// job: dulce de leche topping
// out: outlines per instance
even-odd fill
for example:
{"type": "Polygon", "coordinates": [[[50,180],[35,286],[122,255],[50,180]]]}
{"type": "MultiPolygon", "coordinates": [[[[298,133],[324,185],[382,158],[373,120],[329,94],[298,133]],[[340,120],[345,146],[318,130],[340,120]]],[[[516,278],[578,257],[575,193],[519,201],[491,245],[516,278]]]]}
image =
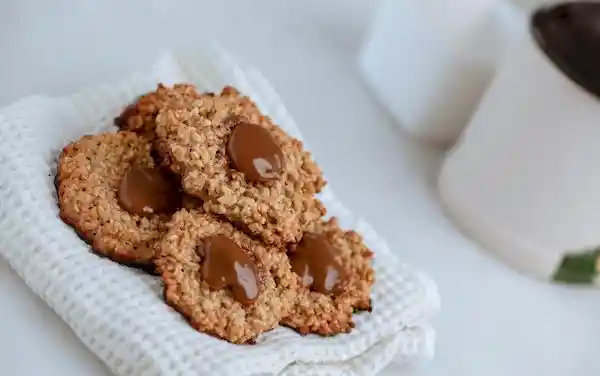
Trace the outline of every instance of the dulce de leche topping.
{"type": "Polygon", "coordinates": [[[335,258],[337,251],[323,235],[309,234],[305,234],[295,250],[291,255],[291,262],[292,270],[301,277],[303,285],[314,291],[325,294],[333,293],[338,288],[345,277],[345,273],[341,265],[335,258]]]}
{"type": "Polygon", "coordinates": [[[244,174],[248,180],[258,182],[264,182],[280,178],[283,168],[283,153],[269,132],[264,128],[258,125],[245,122],[239,122],[233,130],[227,145],[227,152],[231,161],[236,169],[244,174]]]}
{"type": "Polygon", "coordinates": [[[145,216],[149,216],[155,214],[165,214],[175,212],[181,206],[181,195],[177,183],[173,177],[168,174],[164,169],[139,166],[133,166],[127,171],[122,179],[118,193],[118,199],[121,206],[131,213],[145,216]]]}
{"type": "Polygon", "coordinates": [[[218,235],[206,239],[203,243],[204,261],[202,267],[202,272],[203,280],[213,289],[222,289],[228,286],[232,291],[235,299],[242,304],[249,305],[255,301],[259,293],[258,274],[256,265],[246,252],[226,236],[218,235]]]}
{"type": "Polygon", "coordinates": [[[538,45],[560,70],[572,80],[589,92],[600,97],[600,3],[588,1],[580,1],[578,2],[569,2],[541,8],[534,13],[531,20],[531,30],[538,45]]]}

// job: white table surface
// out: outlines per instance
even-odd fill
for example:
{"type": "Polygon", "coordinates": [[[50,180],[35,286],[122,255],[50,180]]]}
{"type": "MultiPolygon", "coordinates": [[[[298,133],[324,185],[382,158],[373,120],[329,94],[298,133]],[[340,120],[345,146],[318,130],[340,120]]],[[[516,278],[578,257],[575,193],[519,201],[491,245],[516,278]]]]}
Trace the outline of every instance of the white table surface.
{"type": "MultiPolygon", "coordinates": [[[[429,272],[438,282],[442,296],[442,310],[435,322],[438,333],[437,356],[429,365],[408,371],[391,367],[382,374],[447,375],[455,376],[502,375],[588,376],[600,374],[600,358],[595,340],[600,336],[600,291],[547,286],[517,275],[458,234],[444,217],[436,201],[435,178],[442,154],[411,142],[398,131],[360,83],[355,67],[356,55],[375,2],[362,0],[244,1],[109,0],[99,1],[0,1],[0,105],[32,93],[66,94],[107,79],[120,77],[151,61],[161,49],[178,46],[193,47],[199,40],[215,38],[260,68],[284,99],[341,199],[373,224],[402,259],[429,272]]],[[[0,260],[0,363],[3,375],[101,376],[110,374],[103,364],[81,344],[66,325],[18,279],[4,261],[0,260]]]]}

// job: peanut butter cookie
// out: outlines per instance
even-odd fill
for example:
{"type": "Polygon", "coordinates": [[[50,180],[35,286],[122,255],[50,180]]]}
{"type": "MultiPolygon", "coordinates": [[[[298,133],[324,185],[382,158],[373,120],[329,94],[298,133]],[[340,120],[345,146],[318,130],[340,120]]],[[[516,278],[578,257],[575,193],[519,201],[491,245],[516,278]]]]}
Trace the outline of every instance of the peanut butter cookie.
{"type": "Polygon", "coordinates": [[[177,84],[170,88],[160,83],[155,91],[142,95],[133,103],[126,107],[120,115],[115,119],[115,123],[120,129],[135,132],[144,136],[150,140],[155,139],[155,134],[156,116],[161,109],[168,105],[174,107],[191,99],[200,97],[194,86],[190,84],[177,84]]]}
{"type": "Polygon", "coordinates": [[[301,277],[301,285],[296,303],[290,314],[282,320],[282,324],[290,327],[302,334],[314,333],[322,335],[330,335],[349,332],[355,326],[352,320],[353,310],[371,310],[370,290],[374,280],[374,271],[371,265],[372,253],[363,243],[360,235],[353,231],[344,231],[339,226],[337,221],[334,217],[328,221],[320,221],[311,225],[299,244],[290,247],[289,256],[293,271],[301,277]]]}
{"type": "Polygon", "coordinates": [[[291,270],[289,261],[284,253],[265,246],[236,229],[230,224],[209,215],[183,209],[173,216],[168,232],[161,242],[161,251],[156,261],[157,268],[165,284],[165,298],[168,304],[181,313],[195,329],[234,343],[251,343],[261,333],[275,328],[283,317],[287,315],[295,300],[299,279],[291,270]]]}
{"type": "Polygon", "coordinates": [[[256,106],[249,98],[241,96],[234,88],[226,87],[220,95],[202,95],[198,98],[190,99],[187,104],[178,106],[167,106],[160,111],[156,119],[156,130],[159,153],[172,170],[182,176],[182,187],[188,194],[202,198],[207,212],[224,216],[250,234],[258,236],[267,244],[280,245],[299,241],[303,231],[325,213],[325,208],[314,196],[325,184],[321,172],[301,143],[288,135],[267,117],[262,115],[256,106]]]}
{"type": "Polygon", "coordinates": [[[157,243],[166,230],[165,225],[173,213],[180,208],[182,192],[177,181],[169,170],[156,167],[150,155],[151,145],[146,139],[128,131],[116,133],[107,133],[83,137],[65,147],[60,155],[56,180],[61,219],[75,229],[82,238],[90,244],[95,251],[118,262],[141,265],[150,264],[155,255],[157,243]]]}

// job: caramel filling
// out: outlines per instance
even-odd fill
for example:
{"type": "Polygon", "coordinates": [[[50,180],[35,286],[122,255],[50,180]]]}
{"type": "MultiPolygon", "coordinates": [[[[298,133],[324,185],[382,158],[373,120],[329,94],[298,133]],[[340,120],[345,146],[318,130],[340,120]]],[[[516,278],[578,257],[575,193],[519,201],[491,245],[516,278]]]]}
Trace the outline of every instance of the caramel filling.
{"type": "Polygon", "coordinates": [[[208,238],[202,244],[204,259],[202,266],[202,276],[204,281],[208,284],[210,288],[217,290],[229,287],[233,293],[235,299],[243,305],[250,305],[256,300],[259,294],[259,288],[257,266],[246,252],[230,239],[225,236],[219,235],[208,238]]]}
{"type": "Polygon", "coordinates": [[[154,168],[138,166],[133,166],[127,171],[122,179],[118,193],[118,200],[121,206],[130,213],[145,216],[149,216],[155,214],[169,214],[173,213],[180,208],[182,199],[178,184],[174,178],[166,171],[160,168],[154,168]]]}
{"type": "Polygon", "coordinates": [[[227,145],[227,153],[235,169],[243,173],[248,180],[256,182],[264,182],[278,179],[281,175],[283,171],[283,155],[281,150],[269,132],[261,126],[245,122],[240,122],[234,128],[227,145]]]}
{"type": "Polygon", "coordinates": [[[303,285],[309,288],[313,291],[325,294],[336,292],[341,288],[341,285],[346,276],[341,264],[336,259],[337,249],[331,245],[324,235],[305,234],[295,250],[291,255],[291,262],[292,270],[302,278],[303,285]]]}

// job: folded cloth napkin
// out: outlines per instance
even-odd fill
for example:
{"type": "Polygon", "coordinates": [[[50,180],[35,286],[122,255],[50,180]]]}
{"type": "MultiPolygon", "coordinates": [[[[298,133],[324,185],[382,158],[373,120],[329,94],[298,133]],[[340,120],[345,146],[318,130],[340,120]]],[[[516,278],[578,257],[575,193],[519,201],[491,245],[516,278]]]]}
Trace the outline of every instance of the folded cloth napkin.
{"type": "Polygon", "coordinates": [[[68,97],[55,98],[40,96],[28,97],[0,110],[0,233],[4,241],[0,252],[23,279],[74,331],[86,346],[99,356],[116,375],[353,375],[374,374],[392,361],[407,362],[432,356],[434,332],[428,321],[439,307],[436,285],[424,275],[400,263],[370,226],[347,210],[328,187],[321,195],[330,215],[339,217],[341,226],[358,230],[375,254],[376,283],[372,292],[374,312],[356,315],[356,329],[351,333],[328,338],[310,335],[303,337],[283,327],[262,335],[255,346],[233,345],[195,331],[163,301],[160,279],[98,257],[59,219],[54,182],[57,155],[67,143],[84,135],[112,128],[112,120],[126,104],[142,93],[155,89],[157,83],[193,82],[201,90],[219,91],[225,84],[231,84],[254,99],[262,110],[294,137],[301,138],[301,134],[278,97],[260,73],[250,68],[243,68],[227,53],[216,47],[207,47],[200,53],[165,54],[150,70],[137,74],[122,82],[102,85],[68,97]]]}

